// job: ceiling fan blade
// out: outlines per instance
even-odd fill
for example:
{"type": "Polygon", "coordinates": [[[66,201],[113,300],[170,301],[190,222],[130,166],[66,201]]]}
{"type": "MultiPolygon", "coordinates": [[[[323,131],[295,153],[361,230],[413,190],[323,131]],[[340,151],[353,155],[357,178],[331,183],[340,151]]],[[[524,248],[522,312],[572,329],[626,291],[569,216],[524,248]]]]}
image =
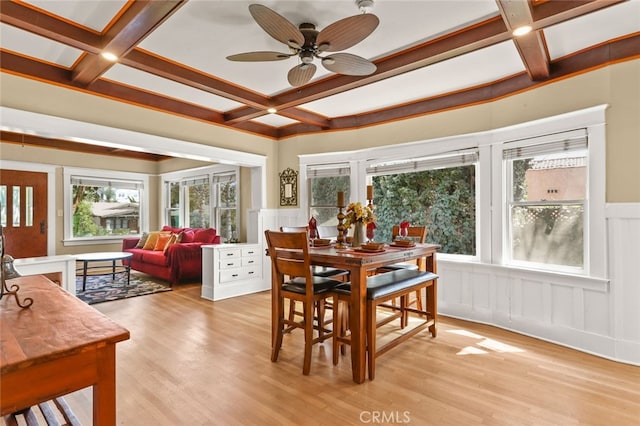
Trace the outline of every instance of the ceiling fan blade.
{"type": "Polygon", "coordinates": [[[379,23],[379,19],[374,14],[362,14],[345,18],[338,21],[323,29],[318,35],[316,41],[319,51],[333,52],[348,49],[363,40],[373,32],[377,27],[379,23]]]}
{"type": "Polygon", "coordinates": [[[347,53],[337,53],[328,56],[322,59],[323,66],[330,71],[340,74],[357,76],[362,75],[369,75],[374,73],[377,69],[376,65],[366,59],[359,56],[347,53]]]}
{"type": "Polygon", "coordinates": [[[288,73],[288,80],[291,85],[295,87],[303,85],[310,81],[316,71],[316,64],[300,64],[292,68],[288,73]]]}
{"type": "Polygon", "coordinates": [[[274,61],[287,59],[293,56],[290,54],[271,51],[256,51],[254,52],[249,52],[231,55],[226,57],[228,60],[235,61],[244,61],[248,62],[259,61],[274,61]]]}
{"type": "Polygon", "coordinates": [[[252,16],[259,26],[272,37],[277,40],[292,47],[301,47],[305,41],[304,36],[297,27],[285,18],[267,7],[259,4],[250,4],[249,9],[252,16]]]}

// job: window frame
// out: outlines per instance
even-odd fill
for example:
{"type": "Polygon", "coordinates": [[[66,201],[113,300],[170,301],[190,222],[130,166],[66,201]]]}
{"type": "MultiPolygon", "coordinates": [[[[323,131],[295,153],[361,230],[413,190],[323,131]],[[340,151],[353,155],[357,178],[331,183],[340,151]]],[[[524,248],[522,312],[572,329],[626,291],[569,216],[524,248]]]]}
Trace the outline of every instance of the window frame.
{"type": "MultiPolygon", "coordinates": [[[[351,198],[362,201],[366,199],[366,187],[367,183],[366,168],[376,162],[407,159],[441,154],[447,152],[475,147],[479,150],[479,164],[476,170],[476,255],[473,259],[462,255],[437,254],[440,260],[469,261],[489,265],[566,275],[571,275],[564,272],[532,269],[527,267],[517,267],[507,264],[504,255],[504,208],[506,201],[502,155],[504,143],[584,129],[589,141],[587,160],[587,188],[588,200],[585,207],[585,221],[588,225],[588,233],[585,239],[585,265],[583,273],[574,275],[601,278],[607,278],[606,226],[605,209],[606,161],[606,104],[587,108],[531,121],[480,132],[363,149],[355,151],[299,155],[300,181],[307,181],[306,169],[308,165],[320,164],[343,163],[345,158],[349,158],[351,174],[351,198]]],[[[304,220],[309,211],[307,185],[301,185],[301,204],[297,221],[304,220]]]]}
{"type": "Polygon", "coordinates": [[[589,194],[588,187],[588,169],[589,147],[586,129],[580,129],[557,134],[553,134],[516,141],[504,142],[500,148],[503,156],[503,186],[505,198],[503,217],[504,237],[503,242],[504,264],[520,268],[533,269],[583,275],[587,269],[589,259],[587,259],[589,230],[588,217],[589,194]],[[560,206],[581,204],[583,208],[583,267],[536,262],[513,259],[512,234],[512,206],[528,206],[533,204],[538,205],[551,205],[560,206]],[[585,181],[585,195],[583,200],[558,200],[546,202],[535,202],[513,201],[513,161],[527,158],[531,158],[535,155],[551,154],[567,152],[579,152],[584,150],[587,159],[585,181]],[[505,152],[522,149],[536,150],[537,147],[554,144],[559,146],[544,153],[524,155],[512,158],[504,158],[505,152]],[[578,151],[573,149],[565,151],[560,147],[560,143],[565,140],[572,140],[574,139],[584,140],[585,146],[578,151]]]}
{"type": "Polygon", "coordinates": [[[186,212],[184,208],[184,187],[181,182],[197,179],[202,179],[206,176],[209,181],[210,199],[210,227],[214,228],[218,230],[220,221],[219,212],[217,205],[217,195],[214,182],[215,176],[234,174],[236,183],[236,235],[241,235],[242,228],[241,207],[241,191],[240,170],[238,166],[224,165],[214,165],[175,172],[167,173],[161,175],[162,196],[160,201],[163,213],[162,220],[170,224],[169,217],[170,211],[175,209],[168,205],[170,200],[169,187],[168,183],[180,183],[180,201],[181,205],[178,209],[179,213],[179,227],[186,227],[186,212]]]}
{"type": "Polygon", "coordinates": [[[392,161],[370,162],[366,169],[366,176],[368,185],[372,183],[372,177],[376,176],[405,173],[409,173],[452,168],[473,165],[475,178],[474,197],[474,210],[476,214],[475,220],[474,239],[476,243],[474,248],[475,254],[445,253],[438,253],[439,257],[461,260],[473,261],[479,259],[479,246],[480,230],[478,218],[480,182],[480,159],[478,147],[471,147],[467,149],[458,149],[454,151],[445,152],[424,156],[420,158],[413,157],[409,159],[397,160],[392,161]],[[384,163],[388,165],[379,165],[384,163]]]}
{"type": "Polygon", "coordinates": [[[149,180],[148,175],[139,173],[97,169],[92,169],[68,167],[63,167],[63,199],[64,203],[63,216],[63,221],[64,237],[63,244],[66,246],[107,244],[120,243],[123,238],[139,236],[143,231],[147,230],[149,219],[149,180]],[[139,229],[140,233],[136,234],[113,236],[73,237],[73,212],[71,211],[72,203],[72,178],[76,176],[80,176],[88,178],[93,178],[97,180],[112,180],[140,182],[142,186],[141,191],[139,211],[139,229]]]}

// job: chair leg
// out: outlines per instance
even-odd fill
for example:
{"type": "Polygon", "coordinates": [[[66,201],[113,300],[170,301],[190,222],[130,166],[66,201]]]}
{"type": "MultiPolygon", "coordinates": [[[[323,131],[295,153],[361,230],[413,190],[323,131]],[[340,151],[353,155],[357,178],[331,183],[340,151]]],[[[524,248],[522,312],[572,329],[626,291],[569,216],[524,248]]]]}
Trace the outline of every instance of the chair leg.
{"type": "Polygon", "coordinates": [[[376,345],[376,305],[373,301],[367,300],[366,327],[367,361],[369,380],[373,380],[375,376],[376,345]]]}
{"type": "Polygon", "coordinates": [[[278,321],[277,334],[272,348],[271,361],[276,362],[278,358],[279,352],[282,345],[284,328],[284,299],[280,298],[278,302],[279,306],[280,317],[276,320],[278,321]]]}
{"type": "Polygon", "coordinates": [[[325,340],[325,327],[324,329],[325,321],[325,316],[326,308],[324,299],[317,302],[317,321],[318,337],[321,342],[325,340]]]}
{"type": "Polygon", "coordinates": [[[313,301],[309,302],[304,301],[303,304],[304,326],[305,338],[304,359],[303,370],[303,375],[308,375],[310,372],[311,359],[313,342],[313,329],[314,305],[313,301]]]}

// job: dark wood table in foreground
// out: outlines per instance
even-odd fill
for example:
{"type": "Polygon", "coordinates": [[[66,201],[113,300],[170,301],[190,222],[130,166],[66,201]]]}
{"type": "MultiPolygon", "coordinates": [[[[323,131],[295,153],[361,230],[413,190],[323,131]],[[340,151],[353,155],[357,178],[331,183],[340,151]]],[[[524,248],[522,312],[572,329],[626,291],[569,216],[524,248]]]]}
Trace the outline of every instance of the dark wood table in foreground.
{"type": "Polygon", "coordinates": [[[4,297],[0,302],[0,407],[2,416],[75,391],[93,385],[93,425],[116,425],[116,380],[115,373],[116,343],[129,339],[129,331],[53,283],[42,275],[17,277],[8,281],[8,286],[15,284],[20,285],[19,298],[30,297],[35,301],[29,309],[22,309],[17,306],[13,297],[4,297]]]}

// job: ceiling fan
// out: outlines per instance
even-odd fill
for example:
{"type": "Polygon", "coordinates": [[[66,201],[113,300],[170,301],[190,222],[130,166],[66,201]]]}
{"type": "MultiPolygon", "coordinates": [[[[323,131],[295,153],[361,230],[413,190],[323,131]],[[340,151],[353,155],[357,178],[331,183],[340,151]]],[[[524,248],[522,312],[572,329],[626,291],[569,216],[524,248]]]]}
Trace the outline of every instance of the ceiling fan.
{"type": "Polygon", "coordinates": [[[373,63],[366,59],[356,55],[347,53],[337,53],[320,56],[328,52],[336,52],[347,49],[362,41],[373,32],[379,23],[379,19],[373,14],[365,13],[345,18],[337,21],[320,31],[312,23],[302,23],[298,27],[268,7],[258,4],[251,4],[248,9],[254,19],[262,29],[275,39],[287,45],[290,49],[290,53],[285,53],[270,51],[257,51],[237,54],[228,56],[227,60],[248,62],[259,61],[273,61],[284,60],[294,56],[299,57],[300,63],[288,71],[288,81],[293,86],[301,86],[311,80],[317,68],[313,62],[314,58],[318,58],[326,69],[335,73],[356,76],[369,75],[375,72],[377,68],[373,63]]]}

